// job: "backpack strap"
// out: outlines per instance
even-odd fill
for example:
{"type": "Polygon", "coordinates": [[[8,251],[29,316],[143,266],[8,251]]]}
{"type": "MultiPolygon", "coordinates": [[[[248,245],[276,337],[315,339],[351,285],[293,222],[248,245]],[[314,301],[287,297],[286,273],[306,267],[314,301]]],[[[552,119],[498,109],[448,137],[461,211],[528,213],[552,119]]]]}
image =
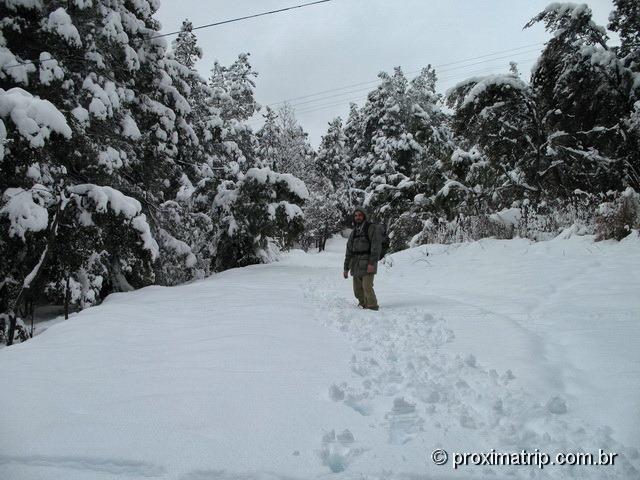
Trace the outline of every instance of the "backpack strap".
{"type": "Polygon", "coordinates": [[[371,243],[371,239],[369,235],[369,228],[373,227],[377,227],[378,224],[377,223],[369,222],[369,223],[365,231],[365,235],[370,245],[371,243]]]}
{"type": "MultiPolygon", "coordinates": [[[[369,244],[369,249],[365,251],[353,251],[352,253],[357,255],[370,254],[371,242],[371,240],[369,234],[369,228],[374,224],[370,222],[366,221],[364,222],[366,222],[364,226],[362,231],[364,236],[367,240],[369,244]]],[[[355,230],[356,229],[352,230],[352,234],[354,234],[354,239],[355,237],[355,230]]]]}

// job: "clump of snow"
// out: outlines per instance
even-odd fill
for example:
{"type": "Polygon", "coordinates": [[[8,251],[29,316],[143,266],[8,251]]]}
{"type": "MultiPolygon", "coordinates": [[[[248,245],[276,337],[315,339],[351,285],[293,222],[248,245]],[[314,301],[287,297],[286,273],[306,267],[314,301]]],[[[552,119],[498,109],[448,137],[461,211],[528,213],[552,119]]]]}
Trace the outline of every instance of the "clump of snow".
{"type": "Polygon", "coordinates": [[[124,136],[133,140],[137,140],[141,137],[141,133],[135,121],[131,116],[127,114],[122,118],[121,123],[122,133],[124,136]]]}
{"type": "Polygon", "coordinates": [[[120,12],[114,11],[110,11],[106,17],[102,26],[99,31],[99,34],[122,45],[125,45],[129,43],[129,38],[122,24],[122,18],[120,12]]]}
{"type": "Polygon", "coordinates": [[[394,399],[392,412],[396,414],[404,414],[411,413],[415,412],[416,404],[406,401],[403,397],[399,397],[394,399]]]}
{"type": "Polygon", "coordinates": [[[101,213],[105,213],[109,209],[117,215],[123,215],[125,218],[132,219],[141,213],[142,207],[139,201],[131,197],[126,196],[121,192],[109,186],[100,186],[93,184],[82,184],[68,187],[68,191],[78,195],[85,196],[94,202],[96,210],[101,213]]]}
{"type": "Polygon", "coordinates": [[[276,218],[277,210],[283,209],[288,220],[292,220],[298,217],[304,217],[304,214],[302,210],[298,205],[285,201],[281,201],[277,203],[268,204],[268,210],[269,216],[272,220],[276,218]]]}
{"type": "Polygon", "coordinates": [[[587,15],[591,16],[591,11],[590,7],[586,4],[578,4],[571,2],[553,2],[546,6],[543,12],[550,13],[555,13],[559,15],[564,15],[569,14],[572,18],[576,19],[583,15],[587,15]]]}
{"type": "Polygon", "coordinates": [[[28,168],[26,173],[27,177],[33,180],[37,183],[41,183],[42,178],[42,174],[39,163],[32,163],[28,168]]]}
{"type": "Polygon", "coordinates": [[[32,62],[26,63],[21,62],[7,47],[0,43],[0,78],[10,77],[14,82],[28,85],[29,81],[28,74],[36,71],[36,67],[32,62]]]}
{"type": "Polygon", "coordinates": [[[9,231],[10,236],[20,237],[24,242],[26,232],[38,232],[46,229],[48,225],[48,213],[46,208],[40,204],[40,197],[34,194],[34,190],[25,190],[21,188],[8,188],[3,195],[3,200],[5,203],[0,210],[0,214],[8,217],[10,222],[9,231]]]}
{"type": "Polygon", "coordinates": [[[50,85],[55,80],[62,80],[64,77],[64,72],[60,67],[57,60],[53,59],[48,52],[42,52],[40,55],[39,70],[39,78],[41,83],[45,85],[50,85]]]}
{"type": "Polygon", "coordinates": [[[172,236],[165,229],[159,229],[159,238],[163,246],[173,251],[179,256],[184,257],[184,265],[190,268],[195,266],[197,262],[197,258],[193,253],[191,247],[186,243],[172,236]]]}
{"type": "Polygon", "coordinates": [[[564,399],[558,396],[553,396],[555,397],[550,398],[546,405],[547,410],[551,413],[559,415],[567,413],[568,410],[564,399]]]}
{"type": "Polygon", "coordinates": [[[98,164],[103,166],[108,173],[112,173],[123,166],[123,159],[126,159],[126,154],[111,147],[107,147],[106,151],[99,152],[98,157],[98,164]]]}
{"type": "Polygon", "coordinates": [[[80,47],[82,44],[79,33],[67,12],[63,7],[60,7],[55,10],[49,15],[46,25],[46,29],[57,34],[64,39],[72,46],[80,47]]]}
{"type": "Polygon", "coordinates": [[[436,196],[442,196],[447,197],[449,194],[451,189],[454,188],[467,191],[470,189],[458,181],[454,180],[447,180],[444,185],[436,194],[436,196]]]}
{"type": "Polygon", "coordinates": [[[22,136],[30,142],[30,146],[34,148],[42,147],[53,131],[71,139],[72,131],[68,125],[64,116],[51,102],[33,96],[23,89],[16,87],[6,91],[0,88],[0,118],[10,118],[22,136]]]}
{"type": "Polygon", "coordinates": [[[291,174],[274,172],[268,167],[262,168],[251,168],[245,173],[245,178],[254,180],[260,183],[265,184],[265,183],[276,184],[281,182],[285,183],[290,191],[303,200],[309,198],[309,192],[303,181],[291,174]]]}
{"type": "Polygon", "coordinates": [[[112,116],[116,110],[120,108],[121,102],[121,96],[124,97],[125,93],[122,89],[118,90],[113,82],[109,81],[105,81],[103,86],[96,82],[95,74],[91,74],[84,79],[82,88],[92,93],[92,99],[88,109],[93,115],[102,120],[112,116]]]}
{"type": "Polygon", "coordinates": [[[93,5],[93,0],[73,0],[74,5],[78,8],[82,10],[93,5]]]}
{"type": "Polygon", "coordinates": [[[520,208],[509,208],[493,214],[489,215],[489,218],[499,223],[509,227],[513,226],[517,226],[520,221],[522,217],[522,212],[520,208]]]}
{"type": "Polygon", "coordinates": [[[140,59],[137,52],[127,44],[124,47],[125,59],[128,70],[140,70],[140,59]]]}
{"type": "MultiPolygon", "coordinates": [[[[143,248],[150,252],[153,260],[159,257],[159,247],[156,241],[153,237],[145,215],[141,213],[142,208],[139,201],[131,197],[126,196],[121,192],[111,187],[92,184],[79,184],[81,185],[71,186],[66,189],[73,195],[83,196],[93,201],[96,211],[101,213],[105,213],[109,210],[118,215],[122,215],[126,218],[131,220],[131,224],[135,230],[137,230],[143,242],[143,248]]],[[[85,222],[91,223],[91,218],[85,218],[85,222]]]]}
{"type": "Polygon", "coordinates": [[[159,256],[159,247],[156,241],[151,234],[150,227],[146,219],[146,214],[140,214],[132,219],[132,226],[138,231],[143,242],[143,248],[151,253],[152,260],[156,260],[159,256]]]}
{"type": "Polygon", "coordinates": [[[89,107],[89,111],[97,118],[101,120],[105,120],[108,116],[108,110],[106,106],[101,99],[94,97],[91,101],[89,107]]]}
{"type": "Polygon", "coordinates": [[[70,111],[72,112],[71,113],[75,119],[83,125],[85,125],[85,126],[89,124],[89,114],[88,110],[87,110],[81,106],[79,106],[70,111]]]}
{"type": "Polygon", "coordinates": [[[475,103],[479,97],[489,88],[496,87],[511,88],[515,90],[525,90],[528,86],[519,78],[510,74],[498,74],[487,76],[478,81],[474,87],[469,90],[464,99],[460,107],[464,108],[470,104],[475,103]]]}
{"type": "Polygon", "coordinates": [[[464,360],[465,364],[469,366],[470,367],[476,367],[477,362],[476,357],[472,354],[468,354],[465,358],[464,360]]]}
{"type": "Polygon", "coordinates": [[[181,201],[188,201],[196,190],[195,188],[186,174],[183,174],[180,180],[181,186],[176,194],[176,200],[181,201]]]}

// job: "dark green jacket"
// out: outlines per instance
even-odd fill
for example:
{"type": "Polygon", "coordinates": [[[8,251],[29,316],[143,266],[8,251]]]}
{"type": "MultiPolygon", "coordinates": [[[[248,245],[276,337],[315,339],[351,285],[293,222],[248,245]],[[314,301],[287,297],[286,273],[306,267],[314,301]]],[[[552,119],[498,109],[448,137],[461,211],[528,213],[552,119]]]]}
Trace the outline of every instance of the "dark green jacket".
{"type": "Polygon", "coordinates": [[[350,270],[353,277],[358,277],[367,275],[367,265],[373,265],[374,269],[373,274],[377,273],[377,264],[382,248],[382,231],[374,224],[365,221],[361,231],[357,226],[352,230],[347,243],[344,265],[344,271],[350,270]],[[370,243],[365,234],[364,229],[368,230],[368,236],[370,243]]]}

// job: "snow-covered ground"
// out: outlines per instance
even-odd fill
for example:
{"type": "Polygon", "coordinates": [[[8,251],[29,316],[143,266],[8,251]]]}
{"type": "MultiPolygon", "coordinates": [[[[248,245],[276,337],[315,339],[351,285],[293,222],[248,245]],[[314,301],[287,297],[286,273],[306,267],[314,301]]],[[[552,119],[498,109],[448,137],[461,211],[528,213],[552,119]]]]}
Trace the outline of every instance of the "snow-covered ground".
{"type": "Polygon", "coordinates": [[[154,287],[111,296],[102,304],[55,324],[31,341],[0,350],[0,478],[4,480],[61,479],[69,480],[158,478],[178,480],[320,478],[598,478],[640,479],[640,240],[636,235],[622,242],[593,242],[592,238],[567,235],[547,242],[485,240],[466,244],[425,246],[395,254],[381,268],[375,284],[382,310],[377,312],[358,310],[351,293],[351,282],[340,278],[344,239],[334,239],[322,255],[294,251],[277,263],[228,271],[205,280],[173,288],[154,287]],[[618,453],[615,466],[567,467],[450,466],[454,452],[490,452],[492,448],[500,452],[539,451],[549,453],[603,450],[618,453]],[[438,447],[449,451],[450,461],[444,466],[434,465],[430,453],[438,447]]]}

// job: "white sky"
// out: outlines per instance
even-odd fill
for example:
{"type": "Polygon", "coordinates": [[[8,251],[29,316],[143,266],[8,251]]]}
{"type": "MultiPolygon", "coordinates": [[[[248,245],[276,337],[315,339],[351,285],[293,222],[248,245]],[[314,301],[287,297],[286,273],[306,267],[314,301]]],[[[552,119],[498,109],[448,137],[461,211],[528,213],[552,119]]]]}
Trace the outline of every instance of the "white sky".
{"type": "MultiPolygon", "coordinates": [[[[435,66],[440,80],[438,89],[442,91],[471,75],[507,72],[510,60],[517,62],[523,77],[527,80],[535,58],[549,36],[540,25],[523,31],[522,26],[550,2],[543,0],[332,0],[331,2],[197,31],[204,57],[197,67],[206,79],[215,60],[228,65],[242,52],[249,52],[253,68],[258,72],[256,98],[260,104],[265,105],[363,82],[371,83],[292,101],[300,123],[309,133],[312,144],[316,147],[330,120],[338,115],[347,118],[349,100],[361,104],[368,90],[373,88],[379,71],[392,71],[395,66],[401,66],[406,73],[414,72],[430,63],[435,66]],[[505,52],[528,45],[534,46],[505,52]]],[[[178,30],[184,18],[189,18],[196,26],[308,2],[311,0],[161,0],[162,4],[157,15],[165,32],[178,30]]],[[[612,0],[590,0],[596,23],[605,26],[612,7],[612,0]]],[[[260,121],[251,122],[257,129],[260,121]]]]}

